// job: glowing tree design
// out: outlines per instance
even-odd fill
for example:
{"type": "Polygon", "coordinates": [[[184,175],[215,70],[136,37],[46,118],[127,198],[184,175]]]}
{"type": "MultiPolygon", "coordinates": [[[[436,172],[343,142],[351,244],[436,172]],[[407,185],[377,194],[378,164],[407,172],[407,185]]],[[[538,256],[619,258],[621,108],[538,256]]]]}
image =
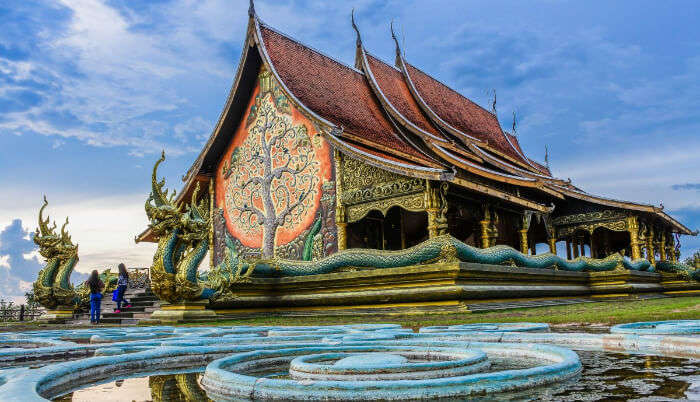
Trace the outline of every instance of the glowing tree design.
{"type": "Polygon", "coordinates": [[[229,163],[223,166],[225,177],[227,181],[226,202],[231,217],[247,234],[256,234],[262,228],[262,258],[273,258],[276,235],[279,228],[292,226],[300,223],[312,206],[318,193],[319,173],[319,164],[314,157],[314,151],[306,127],[302,125],[294,126],[291,116],[287,113],[284,107],[278,108],[272,93],[268,92],[259,97],[250,115],[255,119],[248,131],[248,135],[241,145],[233,150],[229,163]]]}

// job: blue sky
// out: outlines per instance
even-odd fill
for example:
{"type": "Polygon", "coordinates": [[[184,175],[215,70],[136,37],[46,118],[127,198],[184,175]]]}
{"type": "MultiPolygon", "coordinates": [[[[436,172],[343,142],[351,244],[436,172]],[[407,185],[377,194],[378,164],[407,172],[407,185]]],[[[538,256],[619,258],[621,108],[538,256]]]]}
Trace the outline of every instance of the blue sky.
{"type": "MultiPolygon", "coordinates": [[[[44,193],[50,200],[49,213],[59,221],[71,216],[69,229],[80,246],[79,272],[111,266],[122,260],[133,266],[149,266],[153,245],[133,245],[133,236],[146,226],[143,204],[149,189],[150,168],[163,148],[169,157],[161,171],[171,187],[180,188],[180,176],[187,170],[216,122],[235,73],[247,22],[247,0],[157,0],[143,1],[65,0],[59,1],[11,0],[0,3],[0,184],[0,291],[6,295],[20,294],[40,265],[27,241],[44,193]]],[[[393,60],[393,45],[389,33],[389,21],[395,20],[408,60],[484,106],[489,103],[489,90],[497,89],[499,114],[504,127],[510,127],[512,111],[518,111],[518,136],[527,154],[542,161],[547,144],[554,173],[595,194],[659,204],[693,229],[700,227],[700,78],[700,8],[695,1],[559,1],[555,0],[507,1],[286,1],[258,0],[256,9],[265,22],[347,63],[353,64],[354,36],[348,18],[354,5],[367,49],[387,60],[393,60]]],[[[700,248],[698,238],[683,238],[684,253],[700,248]]]]}

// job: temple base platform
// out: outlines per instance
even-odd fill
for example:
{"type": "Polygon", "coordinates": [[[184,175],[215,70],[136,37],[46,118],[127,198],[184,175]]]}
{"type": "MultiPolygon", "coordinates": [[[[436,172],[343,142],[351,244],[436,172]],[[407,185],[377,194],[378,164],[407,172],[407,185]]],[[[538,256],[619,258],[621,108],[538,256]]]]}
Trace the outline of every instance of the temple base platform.
{"type": "Polygon", "coordinates": [[[160,308],[152,313],[149,319],[145,320],[141,320],[141,323],[166,324],[184,323],[191,322],[210,321],[217,318],[216,313],[212,310],[206,308],[208,300],[202,301],[191,301],[175,304],[163,303],[160,308]]]}
{"type": "Polygon", "coordinates": [[[383,269],[356,269],[326,274],[276,278],[252,278],[241,284],[228,295],[211,302],[204,308],[204,303],[196,304],[197,309],[176,305],[165,305],[151,317],[162,322],[182,322],[274,314],[290,316],[410,316],[469,313],[473,311],[490,311],[508,308],[523,308],[610,300],[695,295],[700,293],[700,282],[683,279],[680,275],[623,270],[599,272],[574,272],[552,269],[540,269],[456,262],[383,269]]]}

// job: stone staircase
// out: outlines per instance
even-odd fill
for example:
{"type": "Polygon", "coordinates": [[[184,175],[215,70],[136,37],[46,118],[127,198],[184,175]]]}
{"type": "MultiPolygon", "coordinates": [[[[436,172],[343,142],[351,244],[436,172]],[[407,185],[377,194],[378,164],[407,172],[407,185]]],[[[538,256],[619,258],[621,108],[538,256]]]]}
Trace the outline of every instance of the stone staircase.
{"type": "MultiPolygon", "coordinates": [[[[151,313],[160,307],[160,301],[152,292],[150,288],[145,288],[141,289],[126,289],[125,298],[131,302],[132,307],[127,309],[122,309],[120,313],[115,313],[116,303],[111,300],[111,295],[105,295],[101,305],[101,315],[100,322],[105,324],[128,325],[138,324],[139,321],[150,317],[151,313]]],[[[77,318],[78,323],[84,323],[89,324],[90,317],[89,312],[79,314],[77,318]]]]}

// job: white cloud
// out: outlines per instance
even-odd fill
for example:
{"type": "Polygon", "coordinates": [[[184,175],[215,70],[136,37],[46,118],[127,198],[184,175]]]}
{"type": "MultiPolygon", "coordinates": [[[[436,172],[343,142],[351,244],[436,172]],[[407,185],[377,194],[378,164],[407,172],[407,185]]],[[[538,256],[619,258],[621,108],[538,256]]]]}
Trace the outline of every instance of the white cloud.
{"type": "Polygon", "coordinates": [[[700,152],[700,141],[686,143],[682,148],[675,145],[656,145],[650,148],[645,142],[618,152],[619,147],[597,153],[595,157],[586,154],[577,156],[573,155],[561,163],[553,166],[554,172],[564,178],[570,177],[576,185],[591,193],[621,199],[658,205],[662,203],[670,210],[700,208],[700,198],[696,191],[675,190],[671,188],[674,184],[693,183],[700,182],[700,174],[697,168],[698,160],[697,156],[700,152]]]}
{"type": "Polygon", "coordinates": [[[9,268],[10,268],[9,261],[9,255],[0,255],[0,267],[9,268]]]}
{"type": "MultiPolygon", "coordinates": [[[[50,199],[47,211],[52,220],[61,221],[67,216],[71,217],[68,229],[74,242],[79,244],[79,262],[76,267],[77,271],[86,273],[94,269],[116,266],[119,262],[123,262],[129,266],[150,267],[155,248],[154,244],[147,243],[135,244],[134,237],[148,226],[144,210],[144,194],[93,198],[88,200],[62,202],[60,198],[50,199]]],[[[20,218],[26,225],[36,224],[38,211],[36,206],[20,206],[12,203],[9,207],[0,208],[0,228],[9,225],[13,219],[20,218]]]]}

